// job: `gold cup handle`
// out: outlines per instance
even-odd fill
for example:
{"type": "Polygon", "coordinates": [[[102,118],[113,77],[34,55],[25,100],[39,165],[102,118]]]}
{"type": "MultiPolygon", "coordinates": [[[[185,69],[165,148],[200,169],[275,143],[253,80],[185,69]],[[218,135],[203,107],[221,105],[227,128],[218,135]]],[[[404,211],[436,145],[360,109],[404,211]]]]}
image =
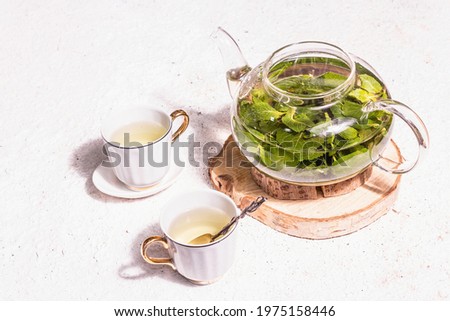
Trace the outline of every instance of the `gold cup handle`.
{"type": "Polygon", "coordinates": [[[158,242],[162,244],[165,249],[168,249],[169,246],[166,239],[164,237],[158,236],[151,236],[144,241],[141,246],[141,255],[146,262],[155,265],[167,265],[171,267],[172,269],[176,270],[176,268],[171,258],[157,258],[151,257],[147,255],[147,251],[152,244],[158,242]]]}
{"type": "Polygon", "coordinates": [[[183,116],[183,121],[179,128],[178,128],[172,136],[172,142],[176,140],[187,128],[189,124],[189,117],[186,112],[180,109],[181,110],[176,110],[170,114],[171,117],[173,122],[177,117],[183,116]]]}

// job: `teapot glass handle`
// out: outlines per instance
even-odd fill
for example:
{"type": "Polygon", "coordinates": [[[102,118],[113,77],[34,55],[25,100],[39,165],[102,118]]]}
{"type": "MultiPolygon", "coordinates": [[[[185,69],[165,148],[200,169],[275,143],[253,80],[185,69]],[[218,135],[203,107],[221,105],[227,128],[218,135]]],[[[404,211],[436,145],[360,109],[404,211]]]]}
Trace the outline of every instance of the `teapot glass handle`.
{"type": "Polygon", "coordinates": [[[380,160],[385,159],[382,154],[378,156],[378,159],[374,160],[373,164],[385,171],[395,174],[401,174],[406,173],[413,169],[417,164],[420,158],[429,147],[429,135],[426,127],[422,120],[412,109],[400,102],[393,100],[382,100],[370,103],[362,109],[366,112],[369,112],[377,110],[384,110],[392,113],[401,119],[409,126],[416,138],[419,148],[415,160],[411,162],[396,163],[395,167],[387,167],[380,164],[380,160]]]}

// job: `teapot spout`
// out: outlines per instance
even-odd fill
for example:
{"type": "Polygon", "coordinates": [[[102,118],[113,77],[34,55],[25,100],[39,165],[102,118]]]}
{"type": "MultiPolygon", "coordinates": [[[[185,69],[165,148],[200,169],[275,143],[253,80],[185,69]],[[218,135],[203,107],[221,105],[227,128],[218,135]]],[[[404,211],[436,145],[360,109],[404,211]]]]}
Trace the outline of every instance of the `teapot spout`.
{"type": "Polygon", "coordinates": [[[223,60],[224,65],[226,69],[226,76],[229,92],[232,98],[235,99],[238,93],[238,90],[241,84],[241,79],[251,70],[238,45],[235,40],[231,37],[229,33],[222,28],[220,26],[217,31],[213,34],[213,38],[217,41],[217,44],[223,60]]]}

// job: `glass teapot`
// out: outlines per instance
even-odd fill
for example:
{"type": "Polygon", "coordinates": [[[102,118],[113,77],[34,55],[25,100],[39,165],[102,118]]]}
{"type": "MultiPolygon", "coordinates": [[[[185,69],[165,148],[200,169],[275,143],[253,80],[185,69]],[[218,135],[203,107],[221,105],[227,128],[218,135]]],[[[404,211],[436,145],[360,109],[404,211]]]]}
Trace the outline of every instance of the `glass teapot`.
{"type": "Polygon", "coordinates": [[[220,27],[215,35],[227,70],[227,80],[230,93],[234,101],[231,116],[232,134],[241,151],[260,171],[279,180],[300,185],[324,185],[338,182],[353,177],[373,164],[388,172],[400,174],[410,171],[417,163],[421,153],[430,146],[428,132],[420,117],[404,104],[393,100],[380,77],[370,65],[358,57],[347,53],[338,47],[328,43],[312,41],[290,44],[275,51],[267,60],[253,68],[249,67],[236,42],[225,30],[220,27]],[[390,167],[381,161],[392,132],[396,117],[406,122],[416,137],[419,148],[415,160],[401,163],[393,162],[390,167]]]}

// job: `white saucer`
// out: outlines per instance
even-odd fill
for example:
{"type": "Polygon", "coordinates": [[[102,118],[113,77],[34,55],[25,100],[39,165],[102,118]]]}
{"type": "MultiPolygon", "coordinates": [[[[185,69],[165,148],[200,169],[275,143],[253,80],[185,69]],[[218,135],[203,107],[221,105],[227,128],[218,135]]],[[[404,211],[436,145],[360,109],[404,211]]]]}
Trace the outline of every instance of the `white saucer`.
{"type": "Polygon", "coordinates": [[[116,177],[112,168],[103,166],[100,164],[93,173],[92,178],[93,183],[97,189],[104,193],[115,197],[133,199],[147,197],[158,193],[166,189],[172,185],[183,171],[184,167],[175,165],[173,158],[168,172],[161,182],[147,189],[140,191],[134,191],[129,189],[120,181],[116,177]]]}

